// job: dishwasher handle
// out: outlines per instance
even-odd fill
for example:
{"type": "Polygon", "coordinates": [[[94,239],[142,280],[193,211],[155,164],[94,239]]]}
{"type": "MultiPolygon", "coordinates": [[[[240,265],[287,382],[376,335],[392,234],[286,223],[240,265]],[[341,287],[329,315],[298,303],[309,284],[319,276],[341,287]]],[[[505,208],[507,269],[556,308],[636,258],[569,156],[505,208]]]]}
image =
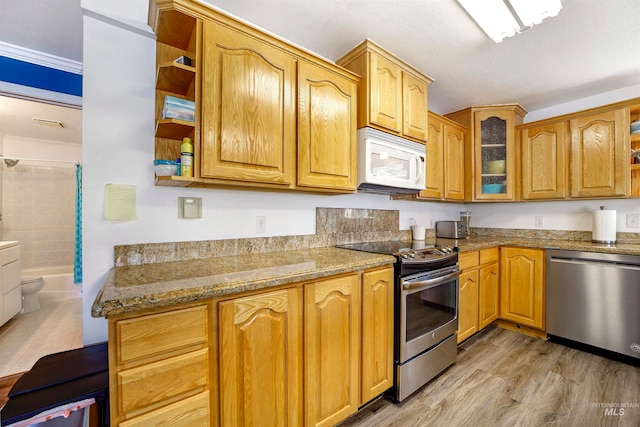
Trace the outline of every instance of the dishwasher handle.
{"type": "Polygon", "coordinates": [[[616,267],[623,268],[640,271],[640,264],[629,263],[621,261],[598,260],[567,257],[552,256],[548,259],[552,262],[569,264],[582,265],[589,265],[609,267],[616,267]]]}

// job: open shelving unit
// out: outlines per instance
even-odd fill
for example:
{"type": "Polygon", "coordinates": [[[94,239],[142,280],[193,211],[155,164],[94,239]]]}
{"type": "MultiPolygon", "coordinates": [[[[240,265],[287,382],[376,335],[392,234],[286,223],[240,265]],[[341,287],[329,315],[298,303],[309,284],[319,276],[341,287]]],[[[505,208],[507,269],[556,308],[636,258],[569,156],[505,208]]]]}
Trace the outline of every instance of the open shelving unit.
{"type": "Polygon", "coordinates": [[[198,55],[202,29],[202,25],[199,20],[178,10],[170,9],[159,11],[155,24],[156,40],[156,56],[157,72],[156,76],[155,147],[154,159],[174,160],[180,157],[180,146],[184,137],[191,138],[194,148],[194,177],[169,176],[155,177],[155,185],[186,187],[196,182],[199,175],[200,101],[200,59],[198,55]],[[163,100],[168,95],[195,102],[195,122],[162,117],[163,100]],[[191,65],[186,65],[174,61],[183,55],[191,59],[191,65]]]}

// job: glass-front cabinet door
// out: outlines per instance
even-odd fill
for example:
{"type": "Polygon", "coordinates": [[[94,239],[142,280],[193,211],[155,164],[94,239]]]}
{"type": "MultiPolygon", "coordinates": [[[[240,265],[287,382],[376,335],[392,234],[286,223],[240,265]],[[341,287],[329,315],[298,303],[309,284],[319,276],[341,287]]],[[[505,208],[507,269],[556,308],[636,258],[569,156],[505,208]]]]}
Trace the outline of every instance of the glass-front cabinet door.
{"type": "Polygon", "coordinates": [[[496,110],[477,110],[474,115],[474,123],[475,177],[474,181],[475,189],[475,200],[514,200],[514,176],[515,172],[514,115],[513,110],[496,110]]]}

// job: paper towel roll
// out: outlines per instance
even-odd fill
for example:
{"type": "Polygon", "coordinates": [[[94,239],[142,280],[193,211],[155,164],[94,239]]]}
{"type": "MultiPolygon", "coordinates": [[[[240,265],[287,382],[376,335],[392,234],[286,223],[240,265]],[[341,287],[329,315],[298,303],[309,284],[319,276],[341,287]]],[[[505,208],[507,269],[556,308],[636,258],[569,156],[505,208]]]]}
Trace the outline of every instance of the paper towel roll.
{"type": "Polygon", "coordinates": [[[597,243],[604,243],[611,244],[616,242],[616,210],[607,210],[605,206],[601,206],[599,210],[593,212],[592,242],[597,243]]]}

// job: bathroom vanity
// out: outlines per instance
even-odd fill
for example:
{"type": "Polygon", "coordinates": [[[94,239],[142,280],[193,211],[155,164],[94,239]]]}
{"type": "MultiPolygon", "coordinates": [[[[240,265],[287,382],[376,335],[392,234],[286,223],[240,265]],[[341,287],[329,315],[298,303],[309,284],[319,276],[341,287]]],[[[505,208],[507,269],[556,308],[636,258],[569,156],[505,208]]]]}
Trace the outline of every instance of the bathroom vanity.
{"type": "Polygon", "coordinates": [[[5,241],[0,243],[0,326],[7,322],[21,310],[21,291],[20,260],[20,247],[17,241],[5,241]]]}

